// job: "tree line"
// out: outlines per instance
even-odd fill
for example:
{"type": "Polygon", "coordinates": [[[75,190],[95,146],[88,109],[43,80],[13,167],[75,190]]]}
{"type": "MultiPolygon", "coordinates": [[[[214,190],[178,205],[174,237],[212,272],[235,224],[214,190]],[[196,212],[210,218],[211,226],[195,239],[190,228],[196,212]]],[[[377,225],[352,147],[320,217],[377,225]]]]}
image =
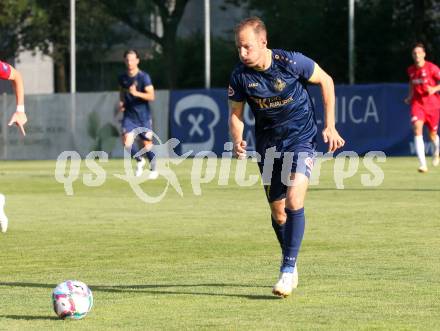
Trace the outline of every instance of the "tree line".
{"type": "MultiPolygon", "coordinates": [[[[192,1],[203,2],[199,0],[132,0],[130,4],[117,0],[76,1],[77,47],[77,91],[116,90],[116,75],[124,70],[122,59],[112,57],[115,48],[129,47],[134,39],[143,40],[149,54],[141,61],[141,68],[150,73],[157,88],[175,89],[203,87],[204,56],[203,33],[198,32],[186,37],[179,36],[180,23],[188,3],[192,1]],[[157,30],[154,22],[161,22],[161,29],[157,30]]],[[[440,0],[357,0],[355,15],[356,83],[403,82],[407,80],[406,69],[411,63],[410,51],[413,42],[420,41],[427,45],[428,59],[438,63],[440,59],[440,0]]],[[[298,50],[315,60],[332,75],[336,83],[343,84],[348,82],[348,0],[224,0],[225,10],[239,9],[247,15],[259,15],[265,22],[268,29],[269,47],[298,50]]],[[[22,50],[40,50],[54,60],[56,92],[64,92],[69,90],[69,1],[35,0],[3,0],[0,9],[0,59],[12,59],[22,50]]],[[[227,37],[216,37],[212,39],[212,87],[227,87],[231,70],[238,61],[232,26],[227,37]]]]}

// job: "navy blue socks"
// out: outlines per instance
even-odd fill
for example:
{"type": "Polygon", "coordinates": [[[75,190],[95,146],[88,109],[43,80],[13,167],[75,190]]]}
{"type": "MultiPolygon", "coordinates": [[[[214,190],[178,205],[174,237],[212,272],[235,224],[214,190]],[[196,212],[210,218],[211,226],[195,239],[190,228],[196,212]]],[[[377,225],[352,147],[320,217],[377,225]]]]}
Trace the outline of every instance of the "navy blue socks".
{"type": "Polygon", "coordinates": [[[155,155],[151,150],[147,152],[146,151],[145,155],[149,161],[150,165],[150,169],[153,171],[154,171],[156,167],[155,156],[155,155]]]}
{"type": "Polygon", "coordinates": [[[272,222],[272,226],[279,242],[281,248],[283,251],[284,234],[285,224],[283,224],[281,225],[276,222],[272,215],[271,216],[272,222]]]}
{"type": "Polygon", "coordinates": [[[305,219],[304,208],[293,210],[285,208],[287,219],[284,228],[283,260],[281,268],[281,272],[293,272],[303,237],[304,233],[305,225],[305,219]]]}
{"type": "MultiPolygon", "coordinates": [[[[137,141],[133,142],[132,147],[131,145],[131,149],[130,151],[131,157],[134,157],[139,151],[139,147],[137,143],[135,142],[137,141]]],[[[140,156],[136,156],[138,157],[135,157],[136,161],[141,161],[141,157],[140,156]]]]}
{"type": "MultiPolygon", "coordinates": [[[[140,162],[142,157],[145,156],[149,161],[151,170],[155,170],[155,155],[151,150],[147,152],[146,152],[142,155],[135,157],[136,162],[140,162]]],[[[131,149],[130,153],[133,158],[140,150],[140,149],[137,143],[135,142],[134,142],[131,147],[131,149]]]]}

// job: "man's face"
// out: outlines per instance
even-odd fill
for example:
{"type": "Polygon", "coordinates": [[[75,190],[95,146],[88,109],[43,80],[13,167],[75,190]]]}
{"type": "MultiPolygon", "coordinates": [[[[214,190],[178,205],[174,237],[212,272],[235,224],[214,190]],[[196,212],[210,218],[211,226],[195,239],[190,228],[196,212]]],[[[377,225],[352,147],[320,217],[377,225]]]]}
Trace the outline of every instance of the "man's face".
{"type": "Polygon", "coordinates": [[[412,57],[415,63],[417,64],[423,62],[425,58],[426,54],[423,48],[421,47],[415,47],[412,52],[412,57]]]}
{"type": "Polygon", "coordinates": [[[137,54],[132,53],[128,53],[125,58],[125,63],[128,70],[130,71],[134,70],[138,68],[139,60],[136,55],[137,54]]]}
{"type": "Polygon", "coordinates": [[[242,29],[236,36],[236,45],[239,55],[239,57],[242,63],[249,67],[253,67],[262,62],[266,53],[266,46],[267,42],[264,33],[256,34],[253,29],[253,28],[249,26],[242,29]]]}

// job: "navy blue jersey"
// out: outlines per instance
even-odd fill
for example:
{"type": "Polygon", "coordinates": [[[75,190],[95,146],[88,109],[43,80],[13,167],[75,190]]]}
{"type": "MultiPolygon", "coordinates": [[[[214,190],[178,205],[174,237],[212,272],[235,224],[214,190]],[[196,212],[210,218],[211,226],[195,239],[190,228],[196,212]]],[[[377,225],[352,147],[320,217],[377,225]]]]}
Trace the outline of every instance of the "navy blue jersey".
{"type": "Polygon", "coordinates": [[[145,92],[145,87],[152,85],[152,82],[149,75],[143,71],[139,71],[135,76],[131,77],[126,73],[123,74],[118,77],[118,82],[120,87],[123,94],[123,100],[125,109],[124,116],[129,118],[136,122],[143,123],[151,118],[150,110],[148,101],[135,97],[128,92],[130,86],[134,84],[138,92],[145,92]]]}
{"type": "Polygon", "coordinates": [[[262,155],[267,148],[275,146],[277,151],[281,152],[292,151],[295,145],[310,142],[314,144],[317,130],[313,104],[306,87],[308,81],[313,73],[315,62],[309,58],[298,52],[291,52],[273,48],[271,67],[264,71],[260,71],[247,67],[241,63],[236,66],[232,72],[228,94],[230,100],[248,103],[255,117],[256,150],[262,155]]]}

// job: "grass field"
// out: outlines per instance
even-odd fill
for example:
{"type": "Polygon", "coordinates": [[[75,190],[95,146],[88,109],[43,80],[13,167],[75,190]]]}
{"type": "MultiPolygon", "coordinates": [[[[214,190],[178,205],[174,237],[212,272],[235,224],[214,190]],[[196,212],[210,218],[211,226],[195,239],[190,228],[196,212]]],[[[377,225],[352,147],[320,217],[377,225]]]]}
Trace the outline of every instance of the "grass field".
{"type": "MultiPolygon", "coordinates": [[[[344,182],[345,190],[335,190],[332,161],[322,164],[320,183],[310,188],[306,204],[306,233],[299,259],[300,285],[292,296],[284,300],[271,296],[271,288],[278,276],[279,248],[272,230],[262,186],[239,187],[232,180],[228,186],[219,186],[214,182],[202,185],[202,196],[192,194],[189,174],[193,163],[190,159],[175,168],[184,196],[180,197],[172,188],[159,204],[145,204],[137,198],[127,183],[112,175],[123,172],[122,160],[113,160],[105,165],[108,180],[100,187],[87,187],[79,179],[74,185],[74,196],[66,196],[62,185],[54,180],[55,161],[27,162],[0,162],[0,191],[7,196],[6,211],[10,220],[9,232],[0,236],[0,330],[347,330],[439,330],[440,320],[440,168],[423,175],[416,172],[417,163],[415,158],[389,158],[381,166],[385,174],[384,182],[378,187],[361,186],[361,175],[367,173],[362,167],[355,176],[344,182]],[[58,320],[51,309],[51,290],[58,283],[68,279],[78,279],[88,284],[94,293],[95,305],[89,315],[81,321],[58,320]]],[[[159,193],[166,182],[162,179],[142,184],[146,191],[159,193]]],[[[247,172],[257,173],[256,165],[251,164],[247,172]]]]}

